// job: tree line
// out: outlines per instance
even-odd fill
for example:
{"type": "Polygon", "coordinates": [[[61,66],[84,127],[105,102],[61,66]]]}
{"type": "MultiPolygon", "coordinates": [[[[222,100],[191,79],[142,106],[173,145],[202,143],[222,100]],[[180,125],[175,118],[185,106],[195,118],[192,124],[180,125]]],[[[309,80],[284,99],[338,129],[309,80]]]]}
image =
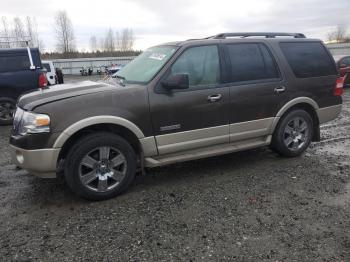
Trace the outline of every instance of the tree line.
{"type": "Polygon", "coordinates": [[[39,38],[38,29],[38,25],[35,17],[31,17],[27,16],[24,20],[18,17],[13,18],[15,19],[10,20],[3,16],[0,21],[0,48],[10,48],[23,47],[27,46],[26,42],[27,40],[30,47],[38,47],[42,49],[44,48],[43,41],[39,38]]]}
{"type": "Polygon", "coordinates": [[[96,36],[94,35],[90,37],[90,49],[93,53],[98,51],[103,52],[110,52],[119,51],[124,52],[133,50],[134,43],[135,39],[133,32],[133,30],[131,29],[126,28],[120,31],[116,31],[114,32],[110,27],[109,29],[106,33],[105,37],[103,37],[98,40],[96,36]]]}
{"type": "Polygon", "coordinates": [[[350,43],[350,36],[348,33],[348,27],[345,25],[338,25],[334,30],[328,33],[327,38],[327,42],[332,43],[350,43]]]}
{"type": "Polygon", "coordinates": [[[119,56],[126,56],[139,54],[141,52],[133,50],[135,39],[135,37],[132,29],[126,28],[119,31],[115,31],[111,28],[107,29],[105,36],[98,38],[94,35],[91,36],[89,42],[90,52],[82,51],[78,51],[76,44],[76,39],[72,21],[65,10],[61,10],[55,13],[53,30],[55,35],[56,40],[55,51],[43,53],[45,46],[38,33],[38,26],[35,17],[27,17],[23,19],[16,17],[14,19],[10,20],[3,16],[0,22],[0,48],[6,48],[25,47],[27,40],[30,47],[38,47],[41,49],[43,57],[48,58],[69,58],[92,57],[119,56]]]}

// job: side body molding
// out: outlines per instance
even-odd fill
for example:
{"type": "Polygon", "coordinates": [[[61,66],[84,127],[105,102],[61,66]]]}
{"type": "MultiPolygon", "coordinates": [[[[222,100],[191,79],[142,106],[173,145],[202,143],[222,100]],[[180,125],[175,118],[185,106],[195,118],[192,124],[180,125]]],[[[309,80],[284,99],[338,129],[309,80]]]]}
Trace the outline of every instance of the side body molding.
{"type": "Polygon", "coordinates": [[[140,139],[144,138],[144,135],[142,131],[134,124],[128,120],[120,117],[111,116],[107,115],[100,115],[102,116],[97,116],[86,118],[77,122],[65,129],[57,139],[54,144],[53,148],[59,148],[63,146],[64,144],[73,134],[82,129],[89,126],[99,124],[114,124],[122,126],[128,129],[134,133],[138,139],[140,139]]]}
{"type": "Polygon", "coordinates": [[[314,108],[317,113],[319,109],[319,108],[318,104],[312,99],[308,97],[300,97],[293,99],[284,105],[277,114],[273,122],[271,129],[271,134],[273,133],[280,119],[286,111],[295,105],[305,103],[310,105],[314,108]]]}

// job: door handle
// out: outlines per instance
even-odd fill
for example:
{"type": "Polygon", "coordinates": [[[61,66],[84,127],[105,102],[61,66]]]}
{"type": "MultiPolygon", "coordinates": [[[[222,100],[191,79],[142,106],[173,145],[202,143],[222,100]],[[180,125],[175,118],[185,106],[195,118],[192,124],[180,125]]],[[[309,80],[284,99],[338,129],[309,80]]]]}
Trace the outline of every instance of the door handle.
{"type": "Polygon", "coordinates": [[[222,96],[221,94],[216,94],[214,95],[209,95],[207,99],[209,102],[216,102],[220,100],[221,100],[222,96]]]}
{"type": "Polygon", "coordinates": [[[277,94],[282,93],[286,91],[286,87],[282,86],[278,87],[277,86],[274,90],[274,94],[275,93],[277,94]]]}

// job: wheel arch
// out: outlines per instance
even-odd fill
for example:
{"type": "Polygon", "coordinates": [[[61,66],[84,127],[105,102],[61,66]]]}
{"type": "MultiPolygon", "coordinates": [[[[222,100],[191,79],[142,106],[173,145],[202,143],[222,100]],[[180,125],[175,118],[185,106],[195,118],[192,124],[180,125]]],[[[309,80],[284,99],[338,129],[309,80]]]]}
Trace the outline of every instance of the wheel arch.
{"type": "Polygon", "coordinates": [[[18,100],[16,99],[20,96],[20,92],[15,88],[7,86],[2,86],[0,92],[0,97],[6,97],[16,100],[18,100]]]}
{"type": "Polygon", "coordinates": [[[274,121],[272,125],[272,134],[273,134],[281,119],[287,114],[291,111],[297,109],[302,109],[309,113],[312,118],[314,124],[313,127],[313,136],[312,141],[320,141],[320,135],[319,120],[317,112],[319,108],[318,104],[312,99],[308,97],[300,97],[290,101],[281,108],[279,112],[278,112],[274,121]]]}
{"type": "Polygon", "coordinates": [[[62,132],[62,133],[56,140],[53,146],[55,148],[61,148],[61,150],[58,158],[58,162],[63,159],[64,159],[72,145],[78,140],[84,136],[91,133],[96,132],[110,132],[118,135],[122,137],[129,142],[134,149],[135,153],[139,155],[142,151],[142,147],[140,143],[140,139],[144,138],[144,134],[136,125],[129,121],[125,119],[118,117],[102,116],[100,117],[94,117],[82,120],[70,126],[62,132]]]}

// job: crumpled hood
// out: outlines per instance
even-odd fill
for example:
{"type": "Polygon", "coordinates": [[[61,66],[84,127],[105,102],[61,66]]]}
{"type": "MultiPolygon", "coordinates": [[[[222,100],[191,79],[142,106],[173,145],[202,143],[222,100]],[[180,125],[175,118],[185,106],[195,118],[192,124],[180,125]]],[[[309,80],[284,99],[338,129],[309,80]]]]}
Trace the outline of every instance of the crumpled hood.
{"type": "Polygon", "coordinates": [[[37,106],[68,98],[101,92],[112,90],[118,87],[101,82],[85,81],[72,84],[67,84],[51,86],[49,88],[32,92],[21,96],[18,101],[18,106],[26,110],[32,110],[37,106]]]}

